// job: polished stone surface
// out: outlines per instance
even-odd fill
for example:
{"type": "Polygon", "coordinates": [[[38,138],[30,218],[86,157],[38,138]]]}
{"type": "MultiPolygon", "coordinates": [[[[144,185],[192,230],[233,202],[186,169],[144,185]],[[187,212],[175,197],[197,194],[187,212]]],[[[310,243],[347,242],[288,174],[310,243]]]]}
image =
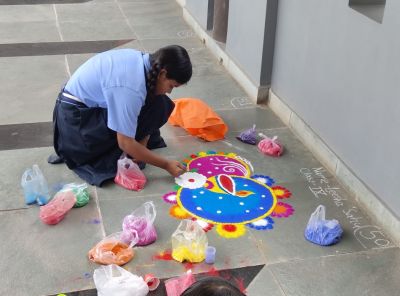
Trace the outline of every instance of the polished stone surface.
{"type": "MultiPolygon", "coordinates": [[[[248,277],[250,283],[246,289],[248,295],[305,295],[310,296],[329,295],[397,295],[399,290],[399,248],[393,244],[384,227],[358,204],[351,193],[342,186],[269,108],[255,105],[240,86],[225,70],[183,20],[181,7],[173,0],[56,0],[29,1],[15,1],[14,5],[5,5],[10,1],[0,0],[0,96],[2,104],[0,111],[0,222],[2,226],[0,253],[1,266],[0,295],[52,295],[75,291],[74,295],[95,295],[92,274],[97,265],[87,260],[87,251],[104,236],[119,231],[124,217],[146,201],[153,200],[157,211],[155,223],[158,234],[158,241],[148,246],[135,248],[135,258],[124,267],[140,276],[150,272],[162,278],[178,276],[190,269],[197,274],[225,270],[231,274],[240,269],[239,279],[248,277]],[[215,142],[208,142],[189,135],[184,129],[166,124],[161,131],[168,147],[154,152],[171,159],[182,160],[189,154],[210,150],[236,153],[252,163],[255,174],[267,175],[292,192],[292,197],[281,201],[293,206],[295,213],[287,218],[274,218],[274,229],[262,231],[246,228],[246,235],[237,239],[228,240],[217,235],[214,228],[207,233],[209,244],[217,248],[216,264],[183,264],[170,260],[160,260],[159,253],[171,251],[171,236],[180,222],[169,214],[170,205],[161,200],[163,195],[174,190],[174,179],[161,169],[148,165],[144,170],[148,183],[141,192],[132,192],[109,182],[101,188],[90,187],[90,203],[83,208],[71,210],[62,222],[54,226],[45,225],[38,218],[39,209],[37,205],[26,206],[20,184],[23,171],[35,164],[39,164],[53,194],[65,183],[80,182],[79,178],[63,164],[50,166],[45,160],[53,152],[51,123],[54,101],[61,86],[82,63],[99,51],[110,48],[134,48],[150,52],[168,44],[179,44],[188,49],[193,65],[193,78],[188,84],[172,91],[171,98],[189,97],[202,98],[230,127],[225,139],[215,142]],[[304,239],[304,230],[311,214],[319,204],[325,205],[328,219],[337,219],[344,230],[343,238],[336,246],[320,247],[304,239]],[[278,158],[262,155],[256,147],[239,141],[235,138],[241,131],[251,128],[255,123],[257,131],[269,137],[277,136],[284,147],[284,154],[278,158]]],[[[163,289],[149,295],[164,295],[163,289]]]]}

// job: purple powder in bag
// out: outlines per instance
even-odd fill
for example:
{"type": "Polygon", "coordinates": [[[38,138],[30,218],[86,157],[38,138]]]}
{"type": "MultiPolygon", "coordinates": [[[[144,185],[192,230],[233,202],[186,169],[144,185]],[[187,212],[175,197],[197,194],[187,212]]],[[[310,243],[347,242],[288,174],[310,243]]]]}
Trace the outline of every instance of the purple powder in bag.
{"type": "Polygon", "coordinates": [[[157,238],[157,234],[154,225],[149,222],[145,217],[138,217],[131,215],[127,215],[123,221],[123,232],[121,238],[124,242],[129,243],[134,239],[135,235],[133,229],[137,232],[139,239],[137,246],[143,246],[148,245],[154,242],[157,238]]]}
{"type": "Polygon", "coordinates": [[[257,140],[257,134],[255,128],[257,126],[253,125],[253,127],[240,133],[236,138],[241,141],[248,144],[255,145],[257,140]]]}

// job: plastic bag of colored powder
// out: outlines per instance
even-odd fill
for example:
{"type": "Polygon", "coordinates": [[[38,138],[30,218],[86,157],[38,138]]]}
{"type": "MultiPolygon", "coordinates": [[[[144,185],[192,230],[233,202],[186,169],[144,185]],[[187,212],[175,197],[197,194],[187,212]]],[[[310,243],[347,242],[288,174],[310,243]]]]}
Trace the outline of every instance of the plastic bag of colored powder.
{"type": "Polygon", "coordinates": [[[343,231],[338,221],[334,219],[330,220],[325,220],[325,206],[319,205],[316,210],[312,213],[304,233],[306,239],[314,243],[319,245],[326,246],[335,244],[340,241],[343,231]]]}
{"type": "Polygon", "coordinates": [[[120,266],[125,264],[129,262],[134,256],[134,252],[133,247],[138,240],[137,236],[132,240],[130,244],[126,244],[121,240],[121,236],[122,232],[118,232],[108,236],[95,245],[88,253],[89,260],[101,264],[107,265],[111,264],[115,264],[120,266]]]}
{"type": "Polygon", "coordinates": [[[154,226],[154,222],[156,217],[156,212],[154,204],[151,200],[150,202],[146,202],[129,215],[126,216],[123,221],[122,226],[123,229],[121,237],[122,241],[126,243],[130,243],[135,236],[136,231],[138,236],[138,241],[136,245],[140,246],[144,246],[153,243],[157,238],[157,234],[156,230],[154,226]]]}
{"type": "Polygon", "coordinates": [[[116,184],[117,184],[129,190],[139,191],[143,189],[147,180],[145,176],[137,164],[127,157],[125,156],[118,160],[118,167],[116,176],[114,180],[116,184]]]}

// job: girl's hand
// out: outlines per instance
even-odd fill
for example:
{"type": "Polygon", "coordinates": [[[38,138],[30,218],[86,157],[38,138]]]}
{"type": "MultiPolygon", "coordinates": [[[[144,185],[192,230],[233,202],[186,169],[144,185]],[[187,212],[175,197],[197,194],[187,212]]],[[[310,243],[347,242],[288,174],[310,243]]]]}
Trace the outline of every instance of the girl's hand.
{"type": "Polygon", "coordinates": [[[169,160],[165,169],[174,177],[177,177],[186,172],[186,170],[184,166],[178,161],[172,160],[169,160]]]}

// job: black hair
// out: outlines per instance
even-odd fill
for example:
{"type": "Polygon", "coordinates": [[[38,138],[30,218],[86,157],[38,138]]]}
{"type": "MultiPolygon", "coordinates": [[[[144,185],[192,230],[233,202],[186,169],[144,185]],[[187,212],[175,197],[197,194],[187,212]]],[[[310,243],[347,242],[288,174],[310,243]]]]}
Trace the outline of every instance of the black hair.
{"type": "Polygon", "coordinates": [[[150,62],[151,68],[147,76],[147,89],[150,94],[154,95],[156,85],[158,76],[161,70],[164,69],[166,70],[166,78],[174,80],[180,84],[184,84],[188,82],[192,75],[192,65],[188,54],[185,48],[178,45],[170,45],[159,49],[155,52],[150,55],[150,62]]]}
{"type": "Polygon", "coordinates": [[[246,296],[238,288],[228,281],[222,278],[218,277],[205,277],[195,282],[182,293],[181,296],[246,296]]]}

